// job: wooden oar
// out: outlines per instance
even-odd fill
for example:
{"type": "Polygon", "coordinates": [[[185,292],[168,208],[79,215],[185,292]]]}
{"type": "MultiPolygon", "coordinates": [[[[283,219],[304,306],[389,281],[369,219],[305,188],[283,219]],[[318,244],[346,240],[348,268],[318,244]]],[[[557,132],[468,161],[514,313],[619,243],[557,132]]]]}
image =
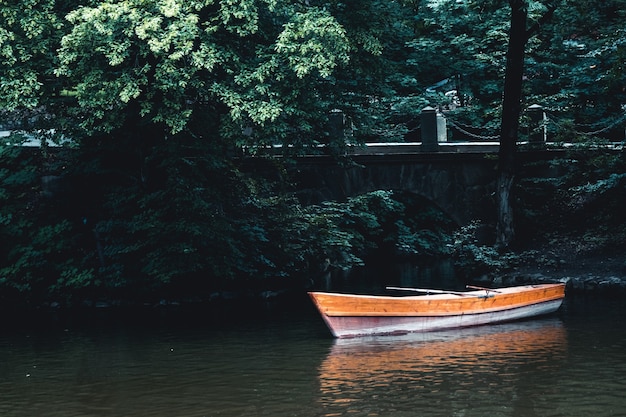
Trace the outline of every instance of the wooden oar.
{"type": "Polygon", "coordinates": [[[395,287],[389,286],[385,289],[392,290],[409,291],[425,293],[438,294],[449,294],[461,296],[475,296],[475,294],[471,294],[466,292],[451,291],[445,290],[425,289],[417,288],[395,287]]]}
{"type": "Polygon", "coordinates": [[[466,285],[466,288],[471,289],[479,290],[483,290],[489,292],[501,293],[501,291],[496,290],[484,287],[474,286],[470,285],[466,285]]]}

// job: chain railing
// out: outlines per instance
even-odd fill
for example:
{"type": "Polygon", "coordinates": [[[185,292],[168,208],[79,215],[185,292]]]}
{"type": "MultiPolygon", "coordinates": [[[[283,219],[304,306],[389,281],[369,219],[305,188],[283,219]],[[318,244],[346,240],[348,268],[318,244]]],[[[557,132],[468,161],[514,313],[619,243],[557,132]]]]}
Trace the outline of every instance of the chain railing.
{"type": "MultiPolygon", "coordinates": [[[[531,134],[538,133],[551,126],[555,127],[557,132],[564,132],[587,137],[597,136],[607,132],[619,126],[621,123],[626,122],[626,109],[612,120],[605,119],[593,124],[568,124],[558,119],[554,112],[542,109],[546,117],[540,122],[533,126],[527,126],[531,134]]],[[[445,120],[448,125],[467,137],[478,140],[490,141],[499,140],[500,134],[495,134],[491,135],[475,133],[472,131],[484,131],[489,129],[483,126],[476,126],[468,125],[452,119],[450,115],[444,114],[445,120]]]]}
{"type": "Polygon", "coordinates": [[[484,130],[486,128],[480,127],[482,128],[476,128],[472,126],[466,125],[467,129],[461,126],[461,123],[455,122],[449,117],[445,117],[447,123],[461,133],[474,139],[489,141],[499,140],[500,135],[482,135],[470,132],[468,129],[484,130]]]}
{"type": "Polygon", "coordinates": [[[572,125],[573,129],[567,126],[565,122],[560,121],[552,112],[547,111],[547,120],[552,124],[561,130],[569,132],[582,136],[597,136],[603,133],[605,133],[616,127],[622,122],[626,121],[626,110],[619,115],[613,120],[608,122],[605,120],[591,124],[581,124],[573,123],[572,125]],[[577,128],[586,128],[595,129],[596,130],[582,131],[577,128]]]}

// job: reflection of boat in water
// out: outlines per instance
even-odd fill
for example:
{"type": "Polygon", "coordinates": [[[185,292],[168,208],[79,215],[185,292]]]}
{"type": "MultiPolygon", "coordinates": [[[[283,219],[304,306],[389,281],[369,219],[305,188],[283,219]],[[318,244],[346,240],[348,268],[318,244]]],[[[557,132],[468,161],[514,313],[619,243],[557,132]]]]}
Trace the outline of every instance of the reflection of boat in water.
{"type": "Polygon", "coordinates": [[[559,366],[558,359],[565,356],[567,349],[566,331],[558,319],[538,320],[436,332],[416,333],[400,336],[372,337],[336,340],[329,353],[319,368],[320,389],[326,401],[333,403],[349,396],[377,387],[387,386],[391,389],[405,388],[428,390],[445,383],[449,385],[467,385],[465,389],[485,389],[485,384],[496,383],[511,374],[511,369],[517,366],[536,370],[559,366]]]}
{"type": "Polygon", "coordinates": [[[516,320],[551,313],[559,308],[565,296],[565,284],[542,284],[493,289],[482,289],[464,292],[412,289],[421,292],[430,292],[430,294],[414,296],[377,296],[313,292],[309,293],[314,303],[334,336],[341,338],[367,335],[398,334],[467,327],[499,322],[516,320]]]}

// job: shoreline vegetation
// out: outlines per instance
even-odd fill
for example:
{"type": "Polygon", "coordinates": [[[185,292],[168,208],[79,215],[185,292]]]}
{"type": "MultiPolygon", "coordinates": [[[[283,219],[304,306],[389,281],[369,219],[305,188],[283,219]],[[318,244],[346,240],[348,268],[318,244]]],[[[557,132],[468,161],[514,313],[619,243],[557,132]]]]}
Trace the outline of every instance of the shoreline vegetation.
{"type": "Polygon", "coordinates": [[[344,203],[329,202],[318,206],[303,206],[272,188],[277,197],[256,196],[245,206],[234,205],[217,220],[237,222],[217,228],[187,205],[189,196],[176,196],[170,201],[157,182],[155,190],[135,189],[111,179],[106,173],[76,185],[84,173],[81,169],[58,176],[56,187],[43,187],[45,175],[39,157],[3,153],[3,159],[15,174],[4,179],[2,190],[5,194],[4,257],[0,279],[0,302],[4,305],[59,308],[69,306],[169,305],[184,302],[227,302],[233,299],[249,299],[262,304],[304,293],[319,277],[375,262],[426,262],[450,258],[459,281],[497,286],[570,279],[568,290],[622,296],[626,293],[626,260],[623,255],[626,244],[626,175],[612,173],[624,167],[624,153],[593,153],[595,159],[582,152],[573,152],[567,160],[542,162],[553,167],[553,176],[526,175],[516,187],[518,235],[516,248],[505,252],[497,251],[491,239],[493,226],[474,223],[458,228],[430,202],[416,195],[382,190],[358,196],[344,203]],[[220,258],[220,252],[229,247],[233,258],[220,258]]]}
{"type": "MultiPolygon", "coordinates": [[[[310,289],[303,286],[268,289],[235,288],[211,291],[204,296],[200,295],[177,298],[163,297],[151,300],[111,299],[102,298],[77,300],[70,304],[51,300],[35,305],[24,303],[15,303],[9,306],[8,310],[19,311],[27,313],[65,311],[119,311],[130,310],[134,311],[185,310],[194,310],[214,312],[237,311],[241,314],[257,311],[279,311],[303,308],[309,302],[306,292],[310,289]]],[[[626,266],[623,258],[618,253],[614,256],[592,255],[572,256],[562,253],[560,257],[552,252],[553,261],[548,264],[542,262],[533,264],[527,263],[500,273],[488,273],[463,280],[465,283],[495,288],[528,284],[563,282],[567,284],[566,293],[571,296],[589,296],[593,297],[626,299],[626,266]]],[[[520,255],[536,254],[535,249],[520,255]]],[[[7,310],[5,303],[0,310],[7,310]]]]}
{"type": "Polygon", "coordinates": [[[511,0],[507,8],[498,2],[442,0],[423,2],[362,1],[357,9],[344,2],[149,0],[99,1],[7,0],[0,9],[0,54],[3,64],[0,89],[0,308],[121,308],[127,305],[167,306],[252,300],[256,303],[302,299],[311,283],[371,263],[432,262],[451,258],[460,281],[496,285],[531,280],[571,278],[571,290],[623,294],[626,233],[626,152],[623,147],[626,116],[624,7],[621,0],[579,2],[511,0]],[[459,198],[461,187],[478,196],[485,224],[458,224],[448,212],[415,189],[400,191],[387,183],[318,204],[308,204],[296,174],[299,155],[324,154],[343,167],[365,167],[350,159],[350,149],[368,143],[418,143],[428,158],[440,144],[469,141],[498,142],[498,154],[489,155],[485,182],[477,188],[446,172],[420,171],[414,179],[437,179],[436,191],[459,198]],[[241,155],[267,158],[269,170],[243,166],[241,155]],[[522,152],[541,150],[532,161],[519,157],[522,152]],[[263,152],[269,149],[282,152],[280,158],[263,152]]]}
{"type": "MultiPolygon", "coordinates": [[[[544,162],[558,167],[552,177],[526,176],[517,186],[518,245],[510,251],[498,252],[490,239],[492,226],[474,223],[458,229],[430,202],[410,194],[379,191],[356,197],[345,203],[328,203],[318,206],[303,207],[288,199],[278,203],[274,200],[260,211],[248,211],[249,217],[240,226],[249,233],[239,250],[251,251],[257,258],[243,252],[236,266],[239,276],[227,278],[209,275],[221,272],[219,266],[197,256],[178,255],[166,245],[176,245],[193,234],[195,213],[185,209],[176,216],[184,216],[171,224],[166,216],[147,230],[145,223],[168,215],[169,205],[157,204],[150,195],[152,218],[147,217],[120,194],[127,188],[91,190],[98,198],[76,207],[68,203],[85,194],[86,188],[42,188],[41,173],[31,159],[5,158],[16,168],[17,187],[5,186],[6,193],[17,198],[7,199],[8,205],[30,207],[6,222],[4,245],[10,254],[22,257],[17,265],[5,264],[0,282],[0,302],[3,306],[34,309],[148,307],[173,307],[181,305],[217,305],[246,301],[258,308],[295,302],[305,297],[307,290],[327,276],[374,262],[430,262],[448,259],[454,264],[455,274],[460,282],[497,287],[543,282],[568,281],[568,292],[620,297],[626,296],[626,222],[623,208],[626,203],[626,175],[615,176],[611,170],[624,164],[624,153],[605,155],[596,153],[597,160],[587,159],[585,164],[595,166],[593,175],[580,175],[581,163],[572,169],[571,159],[544,162]],[[111,208],[98,216],[111,216],[93,225],[90,218],[76,223],[70,217],[81,218],[79,210],[94,212],[94,202],[111,208]],[[200,260],[198,265],[180,265],[179,256],[200,260]],[[134,271],[142,274],[140,279],[131,279],[122,271],[134,271]],[[156,263],[149,270],[141,264],[151,260],[156,263]],[[157,275],[169,268],[173,271],[171,275],[157,275]],[[134,235],[151,241],[134,242],[134,235]],[[170,261],[154,260],[157,255],[170,261]],[[105,262],[109,266],[95,272],[105,262]],[[166,235],[174,230],[179,236],[166,235]]],[[[241,236],[224,235],[218,238],[233,246],[241,236]]],[[[72,184],[79,172],[59,177],[72,184]]],[[[197,235],[200,242],[211,242],[211,237],[197,235]]],[[[260,198],[258,204],[266,204],[269,200],[260,198]]],[[[582,161],[581,153],[572,153],[582,161]]]]}

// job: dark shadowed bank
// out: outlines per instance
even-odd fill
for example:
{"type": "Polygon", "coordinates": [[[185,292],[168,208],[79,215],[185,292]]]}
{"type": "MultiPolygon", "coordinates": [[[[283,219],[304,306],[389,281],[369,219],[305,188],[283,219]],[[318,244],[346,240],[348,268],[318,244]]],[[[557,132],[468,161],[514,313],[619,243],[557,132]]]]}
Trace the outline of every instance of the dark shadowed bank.
{"type": "MultiPolygon", "coordinates": [[[[253,314],[257,317],[293,312],[312,311],[313,307],[307,294],[310,289],[324,289],[324,282],[303,279],[290,287],[275,286],[270,289],[260,287],[220,290],[180,298],[166,297],[149,301],[142,301],[107,299],[85,299],[70,306],[53,300],[39,305],[5,304],[0,307],[4,312],[3,316],[35,321],[41,319],[76,320],[111,319],[148,321],[156,319],[174,320],[178,317],[195,317],[199,320],[241,320],[253,314]]],[[[496,287],[556,282],[567,282],[566,294],[573,298],[581,296],[602,299],[626,299],[626,268],[624,256],[618,251],[612,254],[578,254],[568,249],[568,245],[563,245],[563,249],[558,252],[545,249],[529,250],[517,255],[526,258],[535,254],[535,260],[503,272],[488,272],[479,276],[463,277],[463,271],[459,271],[454,278],[433,276],[429,283],[434,289],[440,281],[442,288],[452,287],[451,279],[455,281],[457,290],[469,284],[490,287],[496,287]]],[[[389,276],[378,274],[379,278],[359,283],[353,279],[347,286],[339,287],[339,291],[367,292],[370,287],[372,292],[379,292],[389,281],[389,276]]]]}
{"type": "MultiPolygon", "coordinates": [[[[469,225],[458,230],[432,204],[414,195],[381,190],[356,197],[344,203],[328,202],[318,206],[302,206],[292,199],[268,198],[264,188],[253,199],[248,192],[255,184],[247,182],[235,198],[216,204],[214,193],[190,200],[189,187],[181,188],[179,183],[157,182],[151,187],[105,186],[97,199],[85,193],[94,190],[94,180],[74,193],[53,192],[44,186],[32,152],[25,159],[8,155],[3,161],[14,164],[13,174],[4,179],[0,252],[0,308],[26,310],[88,309],[93,310],[139,308],[146,310],[197,308],[219,311],[236,306],[237,310],[252,311],[309,306],[306,290],[323,287],[326,278],[376,258],[382,267],[378,285],[382,288],[390,276],[389,267],[408,258],[415,261],[451,259],[459,285],[505,286],[537,282],[568,281],[568,291],[623,297],[626,293],[626,243],[626,159],[623,152],[600,153],[583,150],[570,152],[562,161],[539,161],[522,173],[515,188],[517,244],[510,252],[497,252],[489,239],[480,238],[480,230],[488,230],[491,226],[469,225]],[[84,207],[75,204],[76,196],[85,197],[84,207]]],[[[427,287],[448,289],[449,284],[434,274],[427,287]]],[[[83,170],[59,177],[84,179],[83,170]]],[[[195,179],[213,178],[213,169],[195,179]]],[[[364,284],[355,289],[370,291],[364,284]]]]}

